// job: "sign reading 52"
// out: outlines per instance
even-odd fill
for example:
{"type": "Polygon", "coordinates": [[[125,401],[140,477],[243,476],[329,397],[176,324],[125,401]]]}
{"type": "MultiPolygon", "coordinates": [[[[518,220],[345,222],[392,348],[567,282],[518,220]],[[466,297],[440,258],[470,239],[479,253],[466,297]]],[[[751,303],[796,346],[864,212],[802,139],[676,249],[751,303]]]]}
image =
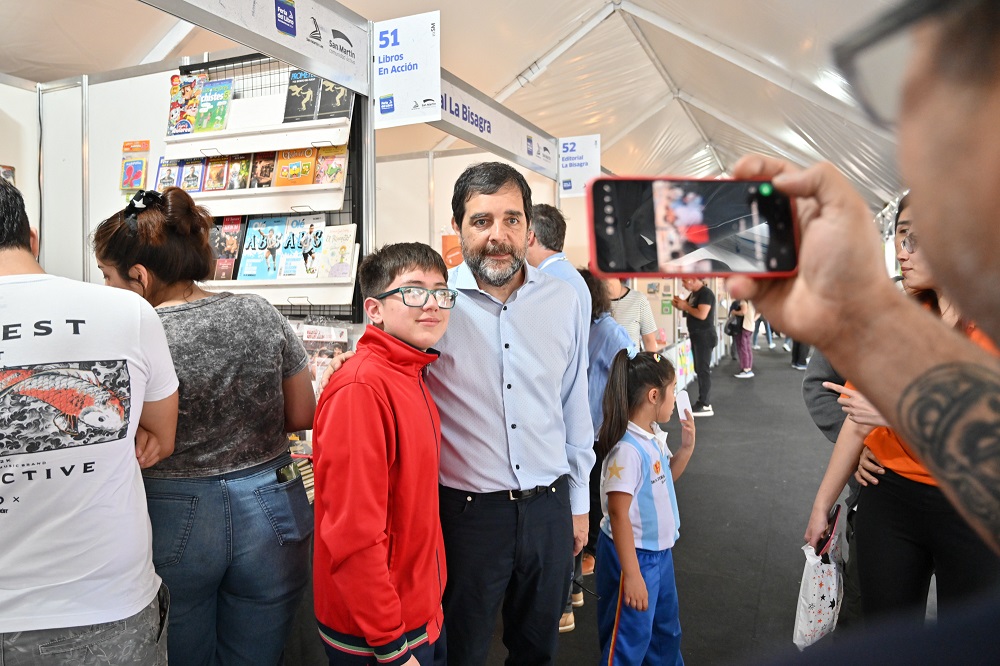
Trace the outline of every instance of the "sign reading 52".
{"type": "Polygon", "coordinates": [[[398,29],[393,29],[392,31],[384,30],[379,32],[379,48],[387,48],[390,46],[399,46],[398,33],[398,29]]]}

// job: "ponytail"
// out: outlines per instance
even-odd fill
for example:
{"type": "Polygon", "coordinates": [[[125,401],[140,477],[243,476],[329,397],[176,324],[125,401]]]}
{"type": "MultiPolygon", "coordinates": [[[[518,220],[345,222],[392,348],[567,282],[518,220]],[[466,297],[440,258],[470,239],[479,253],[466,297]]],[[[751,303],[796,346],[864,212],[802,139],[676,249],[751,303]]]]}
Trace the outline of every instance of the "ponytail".
{"type": "Polygon", "coordinates": [[[606,456],[625,433],[633,411],[639,407],[647,391],[651,388],[663,388],[673,381],[676,375],[673,365],[664,357],[659,354],[648,352],[637,353],[636,348],[620,350],[613,359],[602,403],[604,419],[599,432],[596,449],[601,456],[606,456]]]}

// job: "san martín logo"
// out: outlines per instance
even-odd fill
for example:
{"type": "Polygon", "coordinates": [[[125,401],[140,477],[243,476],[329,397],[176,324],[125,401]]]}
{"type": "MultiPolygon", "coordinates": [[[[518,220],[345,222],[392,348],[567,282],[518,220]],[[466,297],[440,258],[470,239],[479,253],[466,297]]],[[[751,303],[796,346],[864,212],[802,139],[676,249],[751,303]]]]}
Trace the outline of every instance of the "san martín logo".
{"type": "Polygon", "coordinates": [[[356,64],[356,55],[353,49],[353,44],[344,32],[334,29],[331,30],[332,38],[328,41],[329,52],[338,55],[352,64],[356,64]]]}

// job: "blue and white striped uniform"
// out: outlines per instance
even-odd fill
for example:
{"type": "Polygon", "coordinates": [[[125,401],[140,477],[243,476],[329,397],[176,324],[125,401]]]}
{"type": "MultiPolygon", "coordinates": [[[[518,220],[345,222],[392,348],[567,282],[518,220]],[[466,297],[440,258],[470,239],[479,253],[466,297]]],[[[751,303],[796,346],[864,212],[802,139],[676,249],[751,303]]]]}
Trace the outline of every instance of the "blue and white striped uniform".
{"type": "Polygon", "coordinates": [[[665,436],[654,424],[655,434],[648,433],[630,421],[624,435],[604,460],[602,478],[602,533],[598,540],[596,560],[596,582],[598,597],[598,631],[602,654],[600,663],[609,666],[653,663],[664,666],[684,666],[680,650],[681,630],[671,547],[678,537],[679,519],[665,436]],[[613,540],[608,511],[607,492],[625,492],[632,496],[629,512],[640,573],[647,590],[648,610],[638,611],[624,604],[624,583],[621,563],[613,540]]]}
{"type": "Polygon", "coordinates": [[[630,421],[625,435],[611,450],[603,462],[601,496],[603,515],[601,529],[608,537],[612,537],[608,508],[607,493],[617,491],[627,493],[633,497],[629,512],[636,547],[653,551],[671,549],[679,535],[679,516],[677,511],[675,491],[669,461],[671,454],[665,443],[665,433],[663,443],[655,436],[630,421]]]}

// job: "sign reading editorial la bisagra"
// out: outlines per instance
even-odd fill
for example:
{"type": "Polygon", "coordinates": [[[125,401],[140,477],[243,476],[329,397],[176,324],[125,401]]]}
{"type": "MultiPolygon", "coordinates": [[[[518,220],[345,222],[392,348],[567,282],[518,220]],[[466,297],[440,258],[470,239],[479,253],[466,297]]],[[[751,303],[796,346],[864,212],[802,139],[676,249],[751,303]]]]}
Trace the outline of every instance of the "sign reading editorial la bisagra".
{"type": "Polygon", "coordinates": [[[464,103],[458,103],[451,96],[446,93],[442,93],[441,98],[441,107],[443,111],[470,124],[474,127],[482,134],[492,134],[492,124],[490,120],[476,111],[470,106],[464,103]]]}

